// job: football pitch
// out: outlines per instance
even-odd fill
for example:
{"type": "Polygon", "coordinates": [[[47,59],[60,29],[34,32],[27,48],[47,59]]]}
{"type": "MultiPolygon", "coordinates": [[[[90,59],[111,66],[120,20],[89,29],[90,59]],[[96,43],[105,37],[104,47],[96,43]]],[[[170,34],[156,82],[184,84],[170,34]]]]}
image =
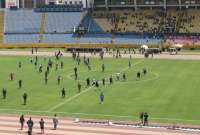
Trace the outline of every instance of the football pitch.
{"type": "Polygon", "coordinates": [[[91,58],[91,72],[83,63],[83,59],[81,59],[81,64],[79,65],[71,58],[64,57],[57,61],[52,57],[38,57],[39,62],[37,68],[30,61],[31,57],[22,57],[17,56],[13,57],[9,56],[0,56],[0,89],[5,88],[7,89],[7,98],[2,100],[2,94],[1,92],[0,105],[0,113],[7,113],[30,114],[51,115],[55,113],[64,116],[107,119],[124,120],[137,120],[140,112],[148,112],[150,116],[150,121],[163,122],[172,123],[170,122],[193,124],[200,124],[200,69],[199,71],[200,61],[173,60],[131,59],[132,67],[128,68],[129,59],[118,59],[106,58],[103,60],[96,58],[91,58]],[[93,87],[86,87],[86,78],[101,80],[110,77],[112,74],[114,81],[112,85],[107,79],[105,87],[101,83],[99,88],[93,87]],[[44,73],[49,58],[51,58],[54,62],[53,67],[50,71],[49,77],[47,85],[45,85],[44,77],[44,73]],[[78,94],[77,81],[74,80],[74,69],[75,65],[78,69],[78,81],[82,84],[81,92],[78,94]],[[124,81],[121,77],[118,82],[115,77],[117,73],[125,73],[128,78],[124,81]],[[147,69],[147,75],[142,75],[141,79],[137,79],[136,74],[139,70],[142,74],[143,67],[147,69]],[[104,92],[105,100],[103,104],[99,103],[100,90],[104,92]],[[23,100],[22,96],[25,91],[28,95],[27,105],[23,105],[23,100]],[[56,72],[55,67],[55,63],[60,64],[60,61],[63,61],[64,65],[63,69],[59,68],[56,72]],[[66,88],[66,97],[61,99],[61,89],[66,88]],[[23,80],[23,85],[21,89],[18,88],[18,80],[23,80]],[[41,63],[43,66],[43,72],[39,73],[38,68],[41,63]],[[57,83],[57,76],[61,75],[61,82],[59,86],[57,83]],[[101,72],[101,65],[105,63],[105,72],[101,72]],[[14,81],[10,81],[10,73],[14,73],[14,81]],[[19,68],[18,61],[21,61],[23,67],[19,68]]]}

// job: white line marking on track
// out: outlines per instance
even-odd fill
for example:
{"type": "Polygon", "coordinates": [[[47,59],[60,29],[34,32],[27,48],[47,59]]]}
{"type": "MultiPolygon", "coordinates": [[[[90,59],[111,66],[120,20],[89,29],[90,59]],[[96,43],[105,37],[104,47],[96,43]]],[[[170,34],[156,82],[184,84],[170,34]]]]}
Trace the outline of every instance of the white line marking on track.
{"type": "MultiPolygon", "coordinates": [[[[104,114],[98,114],[92,113],[94,114],[85,113],[81,113],[65,112],[58,112],[54,111],[56,112],[52,111],[52,112],[47,111],[43,111],[37,110],[38,111],[30,110],[25,110],[9,109],[2,109],[4,108],[0,109],[0,111],[6,111],[21,112],[29,112],[36,113],[40,113],[55,114],[53,113],[61,114],[76,115],[93,116],[97,116],[108,117],[123,118],[131,118],[138,119],[138,117],[137,116],[125,115],[120,115],[104,114]]],[[[176,121],[185,121],[196,122],[200,122],[200,120],[194,119],[186,119],[170,118],[164,118],[154,117],[149,118],[152,120],[161,120],[176,121]]]]}

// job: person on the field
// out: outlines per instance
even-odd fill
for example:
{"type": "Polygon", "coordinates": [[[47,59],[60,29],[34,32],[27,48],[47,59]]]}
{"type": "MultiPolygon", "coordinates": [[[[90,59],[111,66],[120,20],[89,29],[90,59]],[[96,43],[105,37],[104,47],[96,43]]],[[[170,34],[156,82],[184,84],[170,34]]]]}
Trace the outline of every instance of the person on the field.
{"type": "Polygon", "coordinates": [[[96,85],[96,79],[94,77],[92,80],[92,86],[96,85]]]}
{"type": "Polygon", "coordinates": [[[126,81],[126,74],[124,72],[122,76],[124,81],[125,79],[126,81]]]}
{"type": "Polygon", "coordinates": [[[52,129],[56,130],[58,125],[58,119],[56,113],[53,118],[53,126],[54,128],[52,129]]]}
{"type": "Polygon", "coordinates": [[[143,74],[146,75],[147,73],[147,71],[145,67],[143,70],[143,74]]]}
{"type": "Polygon", "coordinates": [[[59,86],[60,84],[61,78],[60,74],[57,78],[57,82],[59,86]]]}
{"type": "Polygon", "coordinates": [[[19,61],[18,66],[20,69],[22,66],[22,65],[21,61],[19,61]]]}
{"type": "Polygon", "coordinates": [[[88,66],[88,71],[92,70],[91,69],[91,65],[89,63],[88,65],[87,68],[88,66]]]}
{"type": "Polygon", "coordinates": [[[22,86],[22,80],[20,80],[18,81],[19,87],[20,89],[22,86]]]}
{"type": "Polygon", "coordinates": [[[4,87],[2,90],[3,98],[4,99],[6,99],[7,91],[4,87]]]}
{"type": "Polygon", "coordinates": [[[40,121],[40,123],[39,121],[41,132],[41,134],[44,134],[44,125],[45,123],[42,117],[40,121]]]}
{"type": "Polygon", "coordinates": [[[42,73],[42,65],[40,65],[39,68],[39,73],[42,73]]]}
{"type": "Polygon", "coordinates": [[[49,74],[50,68],[50,66],[47,66],[47,71],[46,69],[47,74],[49,74]]]}
{"type": "Polygon", "coordinates": [[[35,56],[35,61],[38,62],[38,56],[35,56]]]}
{"type": "Polygon", "coordinates": [[[78,83],[78,93],[82,92],[81,91],[81,85],[79,81],[78,83]]]}
{"type": "Polygon", "coordinates": [[[33,64],[33,58],[31,58],[30,61],[31,64],[33,64]]]}
{"type": "Polygon", "coordinates": [[[91,59],[87,58],[87,64],[90,65],[90,60],[91,59]]]}
{"type": "Polygon", "coordinates": [[[104,101],[104,95],[102,91],[100,94],[100,103],[101,105],[104,101]]]}
{"type": "Polygon", "coordinates": [[[78,70],[76,66],[74,69],[74,74],[77,74],[77,70],[78,70]]]}
{"type": "Polygon", "coordinates": [[[25,120],[24,115],[21,115],[19,120],[21,129],[22,131],[24,126],[25,120]]]}
{"type": "Polygon", "coordinates": [[[32,131],[34,123],[31,118],[30,116],[30,118],[27,122],[28,130],[28,135],[32,135],[32,131]]]}
{"type": "Polygon", "coordinates": [[[102,81],[103,86],[105,86],[105,78],[103,78],[102,81]]]}
{"type": "Polygon", "coordinates": [[[66,92],[65,93],[65,88],[62,88],[61,92],[62,98],[65,98],[66,92]]]}
{"type": "Polygon", "coordinates": [[[141,123],[141,125],[144,125],[144,113],[142,111],[139,116],[141,123]]]}
{"type": "Polygon", "coordinates": [[[61,68],[62,70],[64,65],[63,61],[62,60],[60,64],[61,68]]]}
{"type": "Polygon", "coordinates": [[[102,72],[106,71],[105,70],[105,66],[106,65],[102,64],[102,72]]]}
{"type": "Polygon", "coordinates": [[[76,66],[74,69],[75,79],[76,81],[78,76],[77,70],[78,70],[76,66]]]}
{"type": "Polygon", "coordinates": [[[95,83],[96,88],[99,88],[99,84],[97,80],[95,83]]]}
{"type": "Polygon", "coordinates": [[[56,63],[55,67],[55,71],[59,70],[58,69],[58,66],[60,66],[56,63]]]}
{"type": "Polygon", "coordinates": [[[112,84],[113,83],[113,79],[111,75],[109,79],[110,84],[112,84]]]}
{"type": "Polygon", "coordinates": [[[10,73],[10,80],[13,81],[14,79],[14,73],[10,73]]]}
{"type": "Polygon", "coordinates": [[[149,116],[146,111],[144,114],[144,126],[148,126],[148,118],[149,116]]]}
{"type": "Polygon", "coordinates": [[[46,75],[45,77],[45,85],[47,85],[48,81],[48,77],[46,75]]]}
{"type": "Polygon", "coordinates": [[[88,88],[90,85],[90,80],[89,76],[86,80],[87,86],[88,88]]]}
{"type": "Polygon", "coordinates": [[[34,62],[35,68],[36,70],[37,67],[37,61],[34,62]]]}
{"type": "Polygon", "coordinates": [[[23,96],[24,105],[26,105],[27,101],[27,95],[28,97],[27,93],[24,93],[23,96]]]}
{"type": "Polygon", "coordinates": [[[81,61],[81,60],[78,56],[77,60],[77,64],[80,65],[81,61]]]}
{"type": "Polygon", "coordinates": [[[137,78],[140,78],[141,76],[140,72],[137,72],[137,78]]]}
{"type": "Polygon", "coordinates": [[[131,61],[129,59],[129,68],[131,68],[131,61]]]}

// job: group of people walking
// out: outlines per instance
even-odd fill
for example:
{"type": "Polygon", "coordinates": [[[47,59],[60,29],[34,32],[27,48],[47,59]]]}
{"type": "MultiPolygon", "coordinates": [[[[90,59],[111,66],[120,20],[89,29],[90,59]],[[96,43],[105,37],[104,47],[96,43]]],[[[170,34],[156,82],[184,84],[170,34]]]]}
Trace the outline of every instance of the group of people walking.
{"type": "MultiPolygon", "coordinates": [[[[31,117],[30,117],[28,121],[25,123],[27,123],[28,131],[27,130],[28,135],[32,135],[32,134],[34,123],[31,117]]],[[[53,118],[52,117],[53,126],[53,130],[56,130],[58,125],[58,118],[56,114],[55,114],[53,118]]],[[[40,128],[41,130],[41,134],[44,134],[45,122],[43,118],[41,118],[39,122],[40,128]]],[[[24,115],[21,115],[19,120],[20,124],[20,129],[23,130],[24,129],[25,119],[24,115]]]]}

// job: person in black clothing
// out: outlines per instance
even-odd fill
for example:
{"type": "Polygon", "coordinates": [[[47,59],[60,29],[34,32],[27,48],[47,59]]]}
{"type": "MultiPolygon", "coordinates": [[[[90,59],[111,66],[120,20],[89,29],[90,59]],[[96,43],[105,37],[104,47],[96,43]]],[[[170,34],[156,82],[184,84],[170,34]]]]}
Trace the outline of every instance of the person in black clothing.
{"type": "Polygon", "coordinates": [[[7,91],[4,87],[2,91],[3,97],[3,99],[6,99],[7,91]]]}
{"type": "Polygon", "coordinates": [[[40,123],[39,121],[41,132],[41,134],[44,134],[44,123],[45,123],[42,117],[40,121],[40,123]]]}
{"type": "Polygon", "coordinates": [[[50,69],[50,68],[51,67],[47,66],[47,72],[46,70],[48,76],[50,69]]]}
{"type": "Polygon", "coordinates": [[[103,78],[102,81],[103,86],[105,86],[105,78],[103,78]]]}
{"type": "Polygon", "coordinates": [[[23,130],[25,120],[24,115],[21,115],[19,121],[21,126],[21,130],[23,130]]]}
{"type": "Polygon", "coordinates": [[[87,87],[91,86],[90,85],[90,78],[88,78],[86,79],[87,87]]]}
{"type": "Polygon", "coordinates": [[[95,83],[95,85],[98,89],[99,88],[99,84],[97,80],[95,83]]]}
{"type": "Polygon", "coordinates": [[[102,72],[106,71],[105,70],[105,66],[106,65],[102,64],[102,72]]]}
{"type": "Polygon", "coordinates": [[[28,97],[27,93],[24,93],[23,96],[24,105],[26,105],[27,99],[27,95],[28,97]]]}
{"type": "Polygon", "coordinates": [[[145,113],[141,112],[139,117],[141,121],[141,125],[145,124],[144,123],[144,114],[145,113]]]}
{"type": "Polygon", "coordinates": [[[14,79],[14,73],[10,73],[10,80],[13,81],[14,79]]]}
{"type": "Polygon", "coordinates": [[[65,88],[62,88],[61,92],[62,98],[65,98],[66,92],[65,93],[65,88]]]}
{"type": "Polygon", "coordinates": [[[42,73],[42,65],[40,65],[39,68],[39,73],[42,73]]]}
{"type": "Polygon", "coordinates": [[[22,65],[21,60],[18,64],[18,66],[20,69],[22,65]]]}
{"type": "Polygon", "coordinates": [[[22,80],[20,80],[18,81],[19,87],[20,89],[22,86],[22,80]]]}
{"type": "Polygon", "coordinates": [[[101,105],[104,101],[104,94],[105,93],[101,92],[99,97],[100,99],[100,103],[101,105]]]}
{"type": "Polygon", "coordinates": [[[47,85],[48,81],[48,77],[46,75],[45,77],[45,85],[47,85]]]}
{"type": "Polygon", "coordinates": [[[57,78],[58,85],[60,85],[61,78],[60,74],[57,78]]]}
{"type": "Polygon", "coordinates": [[[113,79],[111,75],[109,79],[110,83],[111,85],[113,83],[113,79]]]}
{"type": "Polygon", "coordinates": [[[60,65],[56,64],[55,67],[55,71],[57,71],[58,70],[58,66],[60,65]]]}
{"type": "Polygon", "coordinates": [[[122,76],[124,81],[125,79],[126,81],[126,74],[124,72],[122,76]]]}
{"type": "Polygon", "coordinates": [[[60,64],[61,68],[62,70],[64,65],[63,63],[62,60],[60,64]]]}
{"type": "Polygon", "coordinates": [[[81,85],[78,81],[78,93],[82,92],[81,91],[81,85]]]}
{"type": "Polygon", "coordinates": [[[144,126],[148,126],[148,118],[149,116],[146,111],[144,114],[144,126]]]}
{"type": "Polygon", "coordinates": [[[37,67],[37,61],[34,62],[35,68],[36,70],[37,67]]]}
{"type": "Polygon", "coordinates": [[[147,73],[147,71],[144,67],[143,72],[143,74],[146,75],[147,73]]]}
{"type": "Polygon", "coordinates": [[[140,78],[141,76],[140,72],[137,72],[137,78],[140,78]]]}
{"type": "Polygon", "coordinates": [[[74,73],[77,74],[77,67],[74,68],[74,73]]]}
{"type": "Polygon", "coordinates": [[[28,135],[32,135],[32,130],[34,123],[31,118],[30,116],[30,118],[27,122],[28,130],[28,135]]]}

